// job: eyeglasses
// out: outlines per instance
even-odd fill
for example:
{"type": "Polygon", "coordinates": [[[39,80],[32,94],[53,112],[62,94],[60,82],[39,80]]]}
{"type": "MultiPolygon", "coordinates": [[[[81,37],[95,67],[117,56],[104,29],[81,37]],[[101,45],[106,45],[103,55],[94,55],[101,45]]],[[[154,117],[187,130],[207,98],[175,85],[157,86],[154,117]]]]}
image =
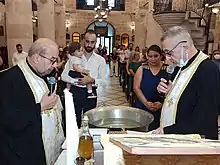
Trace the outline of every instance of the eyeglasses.
{"type": "Polygon", "coordinates": [[[40,54],[38,55],[40,56],[50,61],[51,61],[52,65],[56,63],[58,60],[58,58],[56,58],[52,57],[51,59],[44,56],[40,54]]]}
{"type": "Polygon", "coordinates": [[[181,41],[175,45],[171,50],[163,50],[163,54],[167,56],[171,56],[172,55],[172,51],[176,49],[181,43],[187,43],[187,41],[181,41]]]}
{"type": "Polygon", "coordinates": [[[216,55],[220,54],[220,52],[216,51],[212,54],[215,55],[216,55]]]}

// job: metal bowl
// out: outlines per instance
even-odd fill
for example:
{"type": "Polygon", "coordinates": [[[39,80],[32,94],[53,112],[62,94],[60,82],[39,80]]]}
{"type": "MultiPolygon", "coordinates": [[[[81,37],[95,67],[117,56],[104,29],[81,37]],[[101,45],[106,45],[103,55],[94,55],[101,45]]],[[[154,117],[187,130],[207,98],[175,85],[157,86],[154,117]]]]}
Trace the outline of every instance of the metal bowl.
{"type": "Polygon", "coordinates": [[[126,129],[143,131],[147,131],[149,125],[153,120],[154,119],[153,115],[146,111],[135,108],[124,106],[105,106],[107,107],[102,107],[93,109],[86,112],[84,115],[87,115],[89,118],[89,122],[90,126],[99,127],[97,128],[121,129],[126,129]]]}

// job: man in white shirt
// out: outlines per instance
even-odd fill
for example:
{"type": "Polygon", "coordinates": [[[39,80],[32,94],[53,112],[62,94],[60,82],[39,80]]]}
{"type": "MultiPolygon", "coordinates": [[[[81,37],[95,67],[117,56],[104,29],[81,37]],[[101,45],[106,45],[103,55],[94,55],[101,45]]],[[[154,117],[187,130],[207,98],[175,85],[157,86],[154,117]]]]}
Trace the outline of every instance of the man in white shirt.
{"type": "MultiPolygon", "coordinates": [[[[66,65],[64,70],[61,76],[61,79],[65,82],[72,84],[71,87],[70,91],[73,95],[73,98],[75,109],[77,120],[77,124],[79,128],[81,125],[81,118],[82,112],[84,113],[91,109],[95,108],[97,103],[97,98],[93,99],[88,99],[87,96],[87,90],[86,85],[90,83],[94,83],[93,93],[97,94],[96,90],[97,86],[95,84],[102,86],[106,84],[106,63],[104,58],[94,52],[95,47],[97,39],[97,37],[94,31],[92,30],[88,30],[85,34],[84,46],[85,52],[84,50],[84,54],[82,57],[84,63],[85,69],[89,70],[90,72],[90,76],[86,76],[83,78],[78,79],[74,79],[69,76],[69,71],[73,69],[71,61],[72,56],[70,56],[70,58],[66,65]]],[[[70,51],[70,54],[74,53],[70,51]]]]}
{"type": "Polygon", "coordinates": [[[13,66],[17,65],[18,62],[23,59],[27,57],[29,55],[27,53],[23,51],[23,48],[21,44],[17,44],[16,46],[17,52],[14,53],[12,57],[12,62],[13,66]]]}

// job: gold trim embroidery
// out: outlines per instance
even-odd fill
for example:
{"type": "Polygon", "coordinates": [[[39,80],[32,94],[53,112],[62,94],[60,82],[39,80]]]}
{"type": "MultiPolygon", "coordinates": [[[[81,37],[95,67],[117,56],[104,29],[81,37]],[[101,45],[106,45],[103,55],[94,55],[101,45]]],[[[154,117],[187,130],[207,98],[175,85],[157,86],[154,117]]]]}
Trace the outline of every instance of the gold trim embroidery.
{"type": "MultiPolygon", "coordinates": [[[[191,70],[191,67],[195,66],[195,67],[190,74],[188,78],[184,83],[185,83],[181,88],[178,95],[177,94],[177,99],[173,102],[172,98],[168,99],[172,92],[173,92],[174,88],[178,81],[180,77],[178,78],[174,84],[171,89],[168,93],[166,98],[164,102],[164,105],[165,105],[166,101],[168,105],[168,107],[171,107],[174,103],[174,108],[173,118],[172,120],[174,125],[176,121],[176,116],[178,103],[181,96],[183,92],[187,86],[197,69],[201,63],[203,61],[208,58],[208,56],[201,52],[200,53],[192,63],[193,64],[189,64],[191,65],[183,71],[182,70],[180,74],[186,73],[190,68],[191,70]]],[[[162,127],[162,122],[164,119],[162,114],[161,117],[161,125],[162,127]]],[[[163,106],[161,114],[162,113],[163,115],[164,111],[165,107],[163,106]]]]}

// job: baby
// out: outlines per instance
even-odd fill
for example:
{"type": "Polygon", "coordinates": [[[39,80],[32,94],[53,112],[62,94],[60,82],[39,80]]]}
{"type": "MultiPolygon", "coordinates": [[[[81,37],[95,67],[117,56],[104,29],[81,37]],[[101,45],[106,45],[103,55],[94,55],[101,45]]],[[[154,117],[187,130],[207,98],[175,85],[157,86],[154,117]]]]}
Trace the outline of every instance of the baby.
{"type": "MultiPolygon", "coordinates": [[[[85,69],[85,59],[82,58],[83,54],[82,50],[81,49],[81,45],[79,43],[75,42],[71,44],[70,53],[72,57],[71,56],[73,70],[69,71],[69,76],[73,78],[82,78],[86,76],[89,76],[89,70],[85,69]]],[[[90,84],[87,84],[87,88],[88,96],[87,98],[96,98],[97,96],[93,93],[92,88],[92,83],[88,83],[90,84]]]]}

